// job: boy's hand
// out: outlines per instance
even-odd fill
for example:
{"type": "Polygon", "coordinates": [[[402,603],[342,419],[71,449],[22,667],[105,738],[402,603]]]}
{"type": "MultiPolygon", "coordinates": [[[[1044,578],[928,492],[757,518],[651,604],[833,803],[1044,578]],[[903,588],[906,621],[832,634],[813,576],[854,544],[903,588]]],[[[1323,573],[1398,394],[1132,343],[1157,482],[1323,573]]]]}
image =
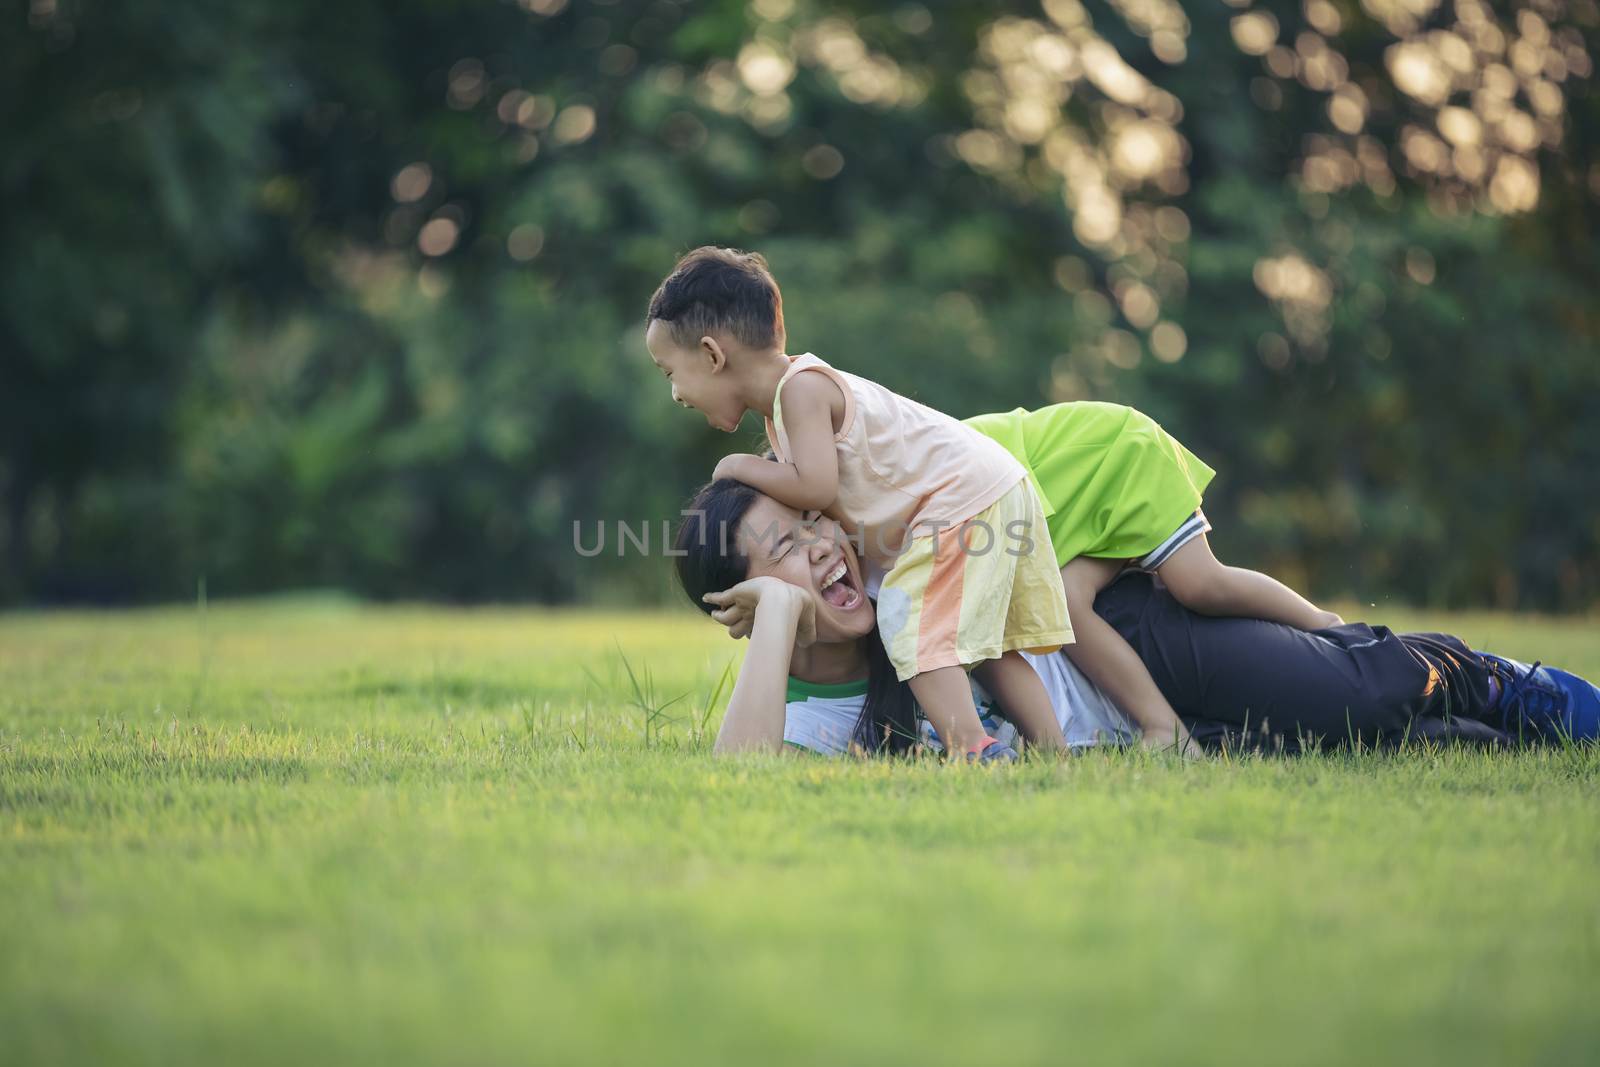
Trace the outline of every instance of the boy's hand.
{"type": "Polygon", "coordinates": [[[723,457],[716,466],[713,473],[713,481],[728,478],[743,481],[748,481],[741,473],[748,470],[748,464],[752,462],[766,462],[762,457],[750,454],[735,453],[723,457]]]}

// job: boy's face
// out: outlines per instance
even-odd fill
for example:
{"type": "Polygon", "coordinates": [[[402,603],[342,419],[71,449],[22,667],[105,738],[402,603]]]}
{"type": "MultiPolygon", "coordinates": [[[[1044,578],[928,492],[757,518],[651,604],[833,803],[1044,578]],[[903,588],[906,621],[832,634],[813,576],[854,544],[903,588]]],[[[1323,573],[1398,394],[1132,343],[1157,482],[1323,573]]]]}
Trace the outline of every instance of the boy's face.
{"type": "Polygon", "coordinates": [[[703,337],[695,348],[685,348],[674,343],[668,323],[658,319],[649,324],[646,335],[646,346],[653,361],[667,376],[674,402],[701,412],[712,427],[731,433],[736,431],[747,407],[739,396],[726,353],[717,338],[703,337]]]}

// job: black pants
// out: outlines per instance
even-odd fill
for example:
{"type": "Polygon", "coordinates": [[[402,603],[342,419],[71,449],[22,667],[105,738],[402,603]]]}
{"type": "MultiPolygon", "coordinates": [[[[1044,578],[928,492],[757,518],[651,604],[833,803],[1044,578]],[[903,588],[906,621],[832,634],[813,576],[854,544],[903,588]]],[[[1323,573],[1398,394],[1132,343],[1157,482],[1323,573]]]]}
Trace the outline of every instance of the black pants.
{"type": "Polygon", "coordinates": [[[1457,638],[1441,634],[1398,634],[1358,622],[1311,633],[1263,620],[1203,616],[1187,610],[1147,574],[1129,573],[1111,584],[1096,599],[1095,610],[1131,644],[1174,709],[1204,746],[1257,747],[1290,752],[1306,747],[1328,748],[1352,742],[1381,747],[1419,738],[1487,744],[1510,743],[1489,703],[1490,672],[1482,659],[1457,638]]]}

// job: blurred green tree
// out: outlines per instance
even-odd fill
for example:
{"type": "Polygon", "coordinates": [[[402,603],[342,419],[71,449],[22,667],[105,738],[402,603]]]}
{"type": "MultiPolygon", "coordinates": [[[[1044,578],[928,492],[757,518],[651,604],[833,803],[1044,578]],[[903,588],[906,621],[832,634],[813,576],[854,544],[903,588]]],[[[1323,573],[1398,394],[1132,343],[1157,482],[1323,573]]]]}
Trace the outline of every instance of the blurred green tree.
{"type": "Polygon", "coordinates": [[[201,573],[225,593],[329,583],[380,596],[569,600],[665,595],[660,559],[576,556],[572,522],[665,520],[731,444],[668,403],[641,349],[644,300],[678,253],[707,241],[761,248],[784,284],[792,350],[809,350],[957,414],[1089,397],[1129,401],[1154,413],[1221,471],[1208,505],[1227,558],[1268,568],[1314,593],[1578,610],[1600,599],[1600,437],[1590,429],[1600,384],[1594,218],[1600,183],[1592,61],[1600,19],[1594,1],[1314,0],[1179,5],[1172,0],[926,6],[795,0],[353,4],[101,9],[68,0],[30,0],[27,30],[0,43],[7,93],[0,438],[5,600],[181,596],[201,573]]]}

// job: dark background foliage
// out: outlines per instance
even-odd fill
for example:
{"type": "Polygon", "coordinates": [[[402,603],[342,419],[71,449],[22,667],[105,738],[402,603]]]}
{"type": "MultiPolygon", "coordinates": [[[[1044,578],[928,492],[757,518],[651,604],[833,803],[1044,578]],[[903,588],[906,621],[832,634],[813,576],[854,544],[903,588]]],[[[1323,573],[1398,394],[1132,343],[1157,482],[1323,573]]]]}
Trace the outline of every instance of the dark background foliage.
{"type": "Polygon", "coordinates": [[[671,404],[642,348],[644,302],[679,252],[709,241],[762,250],[783,284],[791,351],[809,351],[957,415],[1091,397],[1148,409],[1220,472],[1206,503],[1224,559],[1269,570],[1315,595],[1581,611],[1600,601],[1600,317],[1595,299],[1600,110],[1591,79],[1600,21],[1594,0],[1492,4],[1427,0],[922,4],[789,0],[259,3],[110,5],[34,0],[0,42],[6,153],[0,160],[0,603],[182,598],[203,575],[214,595],[331,585],[386,598],[609,600],[667,595],[664,561],[616,553],[614,520],[651,521],[652,540],[723,451],[757,446],[754,419],[731,441],[671,404]],[[590,543],[603,519],[612,539],[594,560],[573,551],[574,521],[590,543]]]}

